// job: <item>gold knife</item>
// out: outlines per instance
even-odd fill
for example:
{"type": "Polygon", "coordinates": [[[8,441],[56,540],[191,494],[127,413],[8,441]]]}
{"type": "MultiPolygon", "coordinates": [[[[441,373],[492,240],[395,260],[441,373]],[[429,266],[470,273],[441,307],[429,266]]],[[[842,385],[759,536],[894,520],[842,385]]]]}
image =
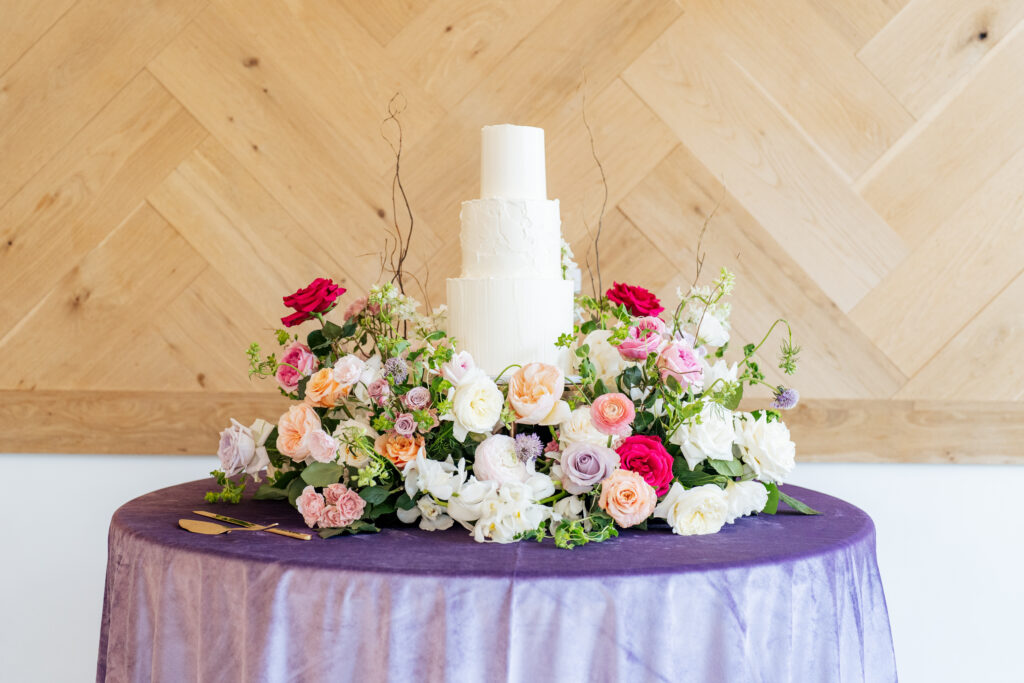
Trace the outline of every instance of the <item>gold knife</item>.
{"type": "MultiPolygon", "coordinates": [[[[260,525],[242,520],[205,511],[192,511],[195,514],[244,527],[256,527],[260,525]]],[[[310,534],[294,532],[277,528],[269,528],[263,530],[269,533],[274,533],[280,535],[307,541],[313,539],[310,534]]]]}

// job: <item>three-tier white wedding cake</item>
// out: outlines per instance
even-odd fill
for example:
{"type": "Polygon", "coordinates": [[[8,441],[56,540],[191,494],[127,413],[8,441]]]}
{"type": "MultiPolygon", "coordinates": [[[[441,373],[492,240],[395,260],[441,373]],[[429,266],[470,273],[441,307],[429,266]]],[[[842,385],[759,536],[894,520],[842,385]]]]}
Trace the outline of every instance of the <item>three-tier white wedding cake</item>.
{"type": "Polygon", "coordinates": [[[481,199],[462,202],[461,218],[462,277],[447,279],[447,299],[449,311],[449,333],[456,338],[456,349],[469,351],[478,366],[494,378],[506,367],[538,361],[568,369],[568,351],[554,345],[560,335],[573,331],[573,282],[563,279],[561,261],[559,200],[547,200],[543,129],[505,124],[482,128],[481,199]]]}

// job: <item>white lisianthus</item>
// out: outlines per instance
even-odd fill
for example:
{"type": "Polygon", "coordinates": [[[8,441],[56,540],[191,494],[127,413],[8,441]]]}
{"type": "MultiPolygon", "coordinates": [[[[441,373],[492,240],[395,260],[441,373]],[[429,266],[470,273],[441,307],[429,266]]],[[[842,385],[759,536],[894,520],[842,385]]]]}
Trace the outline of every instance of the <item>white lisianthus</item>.
{"type": "Polygon", "coordinates": [[[487,437],[476,447],[473,470],[476,477],[486,481],[494,481],[500,484],[513,481],[524,482],[530,475],[527,465],[519,459],[516,450],[515,440],[510,435],[496,434],[487,437]]]}
{"type": "Polygon", "coordinates": [[[533,490],[528,484],[519,482],[509,482],[502,485],[482,502],[482,513],[473,528],[474,539],[479,542],[490,541],[501,543],[511,543],[523,534],[536,529],[551,516],[551,508],[535,503],[533,490]]]}
{"type": "MultiPolygon", "coordinates": [[[[604,382],[608,386],[613,386],[616,377],[631,363],[620,355],[617,348],[608,342],[614,331],[603,329],[597,329],[587,334],[579,344],[588,346],[589,350],[587,357],[594,366],[596,377],[604,382]]],[[[574,369],[579,371],[579,359],[573,353],[574,369]]]]}
{"type": "Polygon", "coordinates": [[[372,450],[372,442],[380,435],[363,421],[352,419],[340,421],[332,434],[340,443],[339,452],[342,462],[356,469],[365,468],[369,463],[370,458],[368,449],[372,450]],[[371,443],[363,442],[364,448],[359,448],[359,441],[365,436],[371,443]]]}
{"type": "Polygon", "coordinates": [[[581,406],[572,411],[568,419],[561,423],[558,428],[560,449],[563,450],[573,443],[587,443],[602,446],[608,446],[608,436],[598,431],[593,423],[589,406],[581,406]]]}
{"type": "Polygon", "coordinates": [[[728,503],[725,492],[715,484],[707,484],[689,489],[684,489],[678,482],[674,482],[665,498],[656,506],[653,515],[667,520],[672,527],[674,533],[681,535],[700,535],[717,533],[725,523],[728,515],[728,503]]]}
{"type": "Polygon", "coordinates": [[[417,502],[416,506],[408,510],[399,509],[395,512],[402,523],[410,524],[419,517],[419,528],[426,531],[444,530],[449,528],[453,525],[454,521],[449,515],[445,514],[445,509],[429,496],[423,496],[417,502]]]}
{"type": "Polygon", "coordinates": [[[484,502],[496,492],[498,484],[492,481],[480,481],[474,476],[470,476],[448,500],[448,514],[468,529],[472,528],[470,523],[475,521],[482,515],[484,502]]]}
{"type": "Polygon", "coordinates": [[[684,421],[669,437],[669,441],[679,446],[691,471],[705,459],[724,460],[733,460],[732,448],[735,437],[732,412],[713,402],[706,402],[699,416],[684,421]]]}
{"type": "Polygon", "coordinates": [[[447,501],[462,485],[465,479],[465,461],[461,458],[457,466],[453,462],[450,455],[445,462],[429,459],[422,450],[413,461],[407,464],[403,472],[406,493],[411,497],[419,493],[428,493],[437,499],[447,501]]]}
{"type": "Polygon", "coordinates": [[[718,359],[712,366],[702,357],[701,362],[703,368],[704,378],[704,386],[710,389],[712,393],[717,393],[727,389],[729,385],[738,383],[738,367],[735,362],[730,366],[724,360],[718,359]],[[716,380],[721,380],[716,384],[716,380]]]}
{"type": "Polygon", "coordinates": [[[728,510],[726,522],[732,524],[737,518],[762,511],[768,501],[768,491],[762,483],[755,481],[745,481],[739,482],[729,481],[725,490],[728,506],[728,510]]]}
{"type": "Polygon", "coordinates": [[[735,421],[736,441],[740,448],[743,462],[753,470],[757,479],[769,483],[783,483],[795,466],[795,445],[785,424],[780,421],[769,422],[763,412],[756,420],[749,412],[738,416],[735,421]]]}
{"type": "Polygon", "coordinates": [[[464,441],[467,433],[489,434],[500,418],[505,398],[493,380],[481,373],[470,373],[470,377],[463,380],[460,384],[449,391],[449,399],[452,405],[451,411],[440,419],[453,420],[453,433],[457,440],[464,441]]]}

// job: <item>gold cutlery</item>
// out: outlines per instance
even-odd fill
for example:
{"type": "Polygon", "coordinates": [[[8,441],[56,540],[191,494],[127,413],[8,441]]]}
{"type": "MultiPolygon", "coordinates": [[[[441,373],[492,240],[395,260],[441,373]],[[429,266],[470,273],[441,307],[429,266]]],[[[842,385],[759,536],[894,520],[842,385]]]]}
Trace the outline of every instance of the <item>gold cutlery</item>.
{"type": "MultiPolygon", "coordinates": [[[[211,518],[223,522],[236,525],[250,529],[261,526],[256,524],[242,520],[205,511],[193,511],[193,513],[199,515],[211,518]]],[[[261,528],[257,530],[265,530],[266,532],[306,541],[311,540],[312,536],[308,534],[289,531],[277,528],[261,528]]]]}
{"type": "Polygon", "coordinates": [[[267,530],[277,525],[276,523],[271,525],[239,528],[231,528],[220,524],[200,520],[184,519],[180,519],[178,523],[180,527],[190,532],[208,535],[216,535],[238,531],[256,531],[267,530]]]}

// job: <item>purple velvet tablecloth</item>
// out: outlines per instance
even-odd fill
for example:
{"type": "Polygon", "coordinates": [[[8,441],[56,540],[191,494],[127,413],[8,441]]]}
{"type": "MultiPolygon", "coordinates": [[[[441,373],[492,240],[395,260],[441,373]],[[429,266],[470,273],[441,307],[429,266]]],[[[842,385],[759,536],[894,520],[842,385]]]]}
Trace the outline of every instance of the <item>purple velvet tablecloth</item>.
{"type": "Polygon", "coordinates": [[[193,509],[206,509],[255,522],[280,522],[282,528],[302,530],[301,519],[286,503],[245,501],[237,506],[202,504],[208,480],[163,489],[131,501],[112,517],[97,679],[103,681],[508,681],[538,683],[546,681],[868,681],[875,683],[897,679],[889,623],[876,561],[874,527],[866,513],[838,499],[792,486],[786,489],[823,513],[815,518],[785,513],[741,519],[715,536],[678,537],[665,530],[625,532],[620,538],[563,552],[551,543],[476,544],[462,528],[430,533],[413,528],[305,542],[256,531],[211,537],[189,534],[176,526],[193,509]]]}

